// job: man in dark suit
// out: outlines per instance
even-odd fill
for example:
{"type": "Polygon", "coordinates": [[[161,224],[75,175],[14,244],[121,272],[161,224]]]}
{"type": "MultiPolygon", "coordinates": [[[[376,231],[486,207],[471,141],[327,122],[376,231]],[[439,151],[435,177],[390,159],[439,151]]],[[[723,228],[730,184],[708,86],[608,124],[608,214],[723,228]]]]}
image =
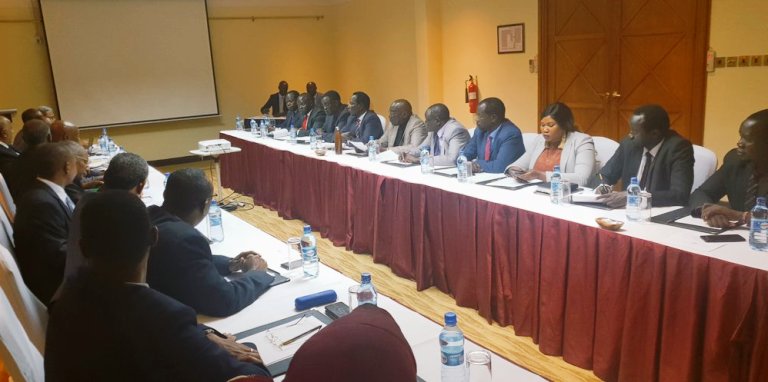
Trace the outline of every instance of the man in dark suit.
{"type": "Polygon", "coordinates": [[[464,154],[468,160],[472,161],[473,172],[503,173],[506,167],[525,153],[521,132],[517,126],[505,117],[505,105],[500,99],[492,97],[481,100],[477,110],[477,127],[470,141],[464,148],[464,154]]]}
{"type": "Polygon", "coordinates": [[[48,143],[37,148],[33,154],[37,177],[17,205],[17,213],[15,222],[14,237],[19,268],[26,284],[39,300],[47,305],[63,278],[66,257],[69,223],[75,205],[65,192],[64,187],[72,183],[77,173],[76,159],[63,143],[48,143]]]}
{"type": "Polygon", "coordinates": [[[4,116],[0,116],[0,174],[2,174],[5,179],[7,179],[18,161],[20,154],[11,144],[11,142],[13,135],[11,121],[4,116]]]}
{"type": "Polygon", "coordinates": [[[321,105],[321,101],[324,93],[318,92],[316,83],[312,81],[311,81],[306,84],[306,93],[314,100],[314,104],[318,107],[322,106],[321,105]]]}
{"type": "Polygon", "coordinates": [[[277,127],[288,129],[292,126],[298,129],[301,122],[301,117],[298,107],[298,103],[299,93],[293,90],[288,92],[285,99],[286,107],[287,111],[285,115],[285,120],[277,127]]]}
{"type": "Polygon", "coordinates": [[[194,228],[207,215],[213,188],[202,171],[197,169],[183,169],[172,173],[168,178],[162,207],[150,206],[148,210],[153,224],[159,229],[159,242],[152,248],[148,266],[147,281],[151,287],[195,309],[198,313],[218,317],[232,315],[252,303],[270,287],[273,277],[264,272],[268,264],[255,252],[243,252],[233,259],[224,256],[212,255],[207,238],[194,228]],[[227,281],[224,276],[240,276],[227,281]]]}
{"type": "Polygon", "coordinates": [[[749,116],[741,125],[739,131],[740,138],[735,149],[726,154],[723,165],[691,195],[690,205],[693,209],[693,216],[700,216],[712,227],[725,228],[743,224],[748,221],[748,212],[754,207],[757,197],[768,197],[768,144],[768,109],[764,109],[749,116]],[[727,196],[729,207],[717,204],[723,196],[727,196]]]}
{"type": "Polygon", "coordinates": [[[343,128],[349,116],[349,113],[347,107],[341,103],[341,99],[339,93],[334,90],[330,90],[323,95],[322,100],[322,107],[325,113],[325,120],[322,127],[323,133],[323,139],[327,142],[334,142],[335,127],[343,128]]]}
{"type": "Polygon", "coordinates": [[[267,114],[271,111],[272,116],[276,117],[280,117],[285,116],[287,111],[286,109],[285,98],[287,94],[288,90],[288,83],[285,81],[280,81],[278,87],[278,92],[270,95],[268,99],[261,109],[262,114],[267,114]]]}
{"type": "Polygon", "coordinates": [[[326,115],[322,108],[318,105],[315,105],[314,97],[311,96],[307,93],[302,93],[298,99],[298,105],[299,113],[302,117],[300,122],[297,128],[299,129],[298,134],[300,136],[307,136],[311,130],[314,129],[316,134],[322,134],[322,130],[326,115]]]}
{"type": "MultiPolygon", "coordinates": [[[[42,111],[37,108],[30,108],[21,113],[22,123],[25,124],[32,120],[40,120],[44,122],[49,125],[42,111]]],[[[26,147],[25,143],[23,139],[23,127],[22,130],[18,132],[14,138],[13,142],[13,146],[20,152],[25,151],[26,147]]]]}
{"type": "Polygon", "coordinates": [[[9,189],[14,201],[18,201],[24,193],[32,184],[36,176],[34,169],[33,157],[33,153],[38,146],[51,141],[51,134],[49,125],[44,121],[37,119],[33,119],[28,121],[24,124],[20,133],[22,137],[25,149],[21,153],[14,169],[10,172],[7,180],[9,189]]]}
{"type": "MultiPolygon", "coordinates": [[[[599,173],[606,184],[613,185],[621,180],[624,187],[629,186],[631,177],[637,177],[641,188],[651,192],[653,206],[687,205],[693,180],[693,149],[690,142],[671,129],[667,112],[660,105],[645,105],[636,109],[630,119],[630,135],[623,139],[615,153],[606,163],[599,173]]],[[[626,191],[608,193],[599,197],[607,206],[619,208],[626,206],[626,191]]]]}
{"type": "Polygon", "coordinates": [[[257,375],[257,381],[271,381],[256,352],[245,346],[206,332],[216,332],[197,324],[194,310],[147,286],[145,279],[149,248],[157,241],[158,232],[151,224],[144,204],[134,195],[126,191],[108,191],[94,195],[82,212],[82,235],[80,245],[89,265],[67,284],[61,296],[51,307],[46,336],[45,365],[46,381],[99,381],[114,380],[139,381],[225,381],[240,375],[257,375]]]}
{"type": "Polygon", "coordinates": [[[371,136],[375,140],[380,138],[383,134],[383,129],[381,121],[375,111],[370,110],[370,97],[364,92],[359,91],[352,94],[348,107],[349,115],[346,125],[341,130],[344,140],[351,140],[353,141],[367,143],[371,136]]]}

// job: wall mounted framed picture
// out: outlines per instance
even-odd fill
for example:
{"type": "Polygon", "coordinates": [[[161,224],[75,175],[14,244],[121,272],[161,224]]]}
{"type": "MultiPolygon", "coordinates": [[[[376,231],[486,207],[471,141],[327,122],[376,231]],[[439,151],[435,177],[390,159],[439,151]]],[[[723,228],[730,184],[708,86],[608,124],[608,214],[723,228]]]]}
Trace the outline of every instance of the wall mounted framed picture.
{"type": "Polygon", "coordinates": [[[523,53],[525,49],[524,22],[515,24],[501,25],[497,27],[497,40],[498,54],[519,53],[523,53]]]}

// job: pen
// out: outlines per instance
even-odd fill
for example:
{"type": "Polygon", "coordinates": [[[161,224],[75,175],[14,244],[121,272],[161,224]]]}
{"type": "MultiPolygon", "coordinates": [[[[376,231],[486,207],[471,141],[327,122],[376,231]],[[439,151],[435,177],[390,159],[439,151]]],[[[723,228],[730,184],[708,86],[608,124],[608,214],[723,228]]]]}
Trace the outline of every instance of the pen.
{"type": "Polygon", "coordinates": [[[288,345],[312,333],[313,332],[318,330],[322,328],[322,325],[319,325],[306,331],[288,340],[287,340],[280,344],[281,347],[284,346],[288,345]]]}

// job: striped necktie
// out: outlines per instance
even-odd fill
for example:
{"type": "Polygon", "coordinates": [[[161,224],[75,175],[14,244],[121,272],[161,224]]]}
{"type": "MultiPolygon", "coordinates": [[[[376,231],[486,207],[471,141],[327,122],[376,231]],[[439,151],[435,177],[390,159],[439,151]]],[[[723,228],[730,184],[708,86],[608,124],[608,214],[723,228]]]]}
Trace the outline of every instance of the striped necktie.
{"type": "Polygon", "coordinates": [[[749,180],[747,184],[747,187],[745,195],[745,199],[744,210],[749,212],[753,208],[756,203],[757,192],[758,188],[758,183],[754,173],[754,171],[750,176],[749,180]]]}

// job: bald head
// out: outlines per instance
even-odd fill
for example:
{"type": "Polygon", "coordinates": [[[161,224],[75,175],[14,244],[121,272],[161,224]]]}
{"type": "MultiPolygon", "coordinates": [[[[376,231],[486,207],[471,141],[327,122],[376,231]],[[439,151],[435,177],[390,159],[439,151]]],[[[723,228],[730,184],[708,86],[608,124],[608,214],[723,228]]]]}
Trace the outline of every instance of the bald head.
{"type": "Polygon", "coordinates": [[[68,121],[56,120],[51,125],[51,133],[53,142],[65,141],[67,140],[79,143],[79,130],[76,125],[68,121]]]}
{"type": "Polygon", "coordinates": [[[398,99],[393,102],[390,107],[389,112],[389,120],[393,126],[400,126],[408,122],[412,114],[412,107],[408,100],[402,99],[398,99]]]}
{"type": "Polygon", "coordinates": [[[3,116],[0,116],[0,141],[8,145],[10,145],[12,141],[13,136],[12,127],[11,121],[7,118],[3,116]]]}
{"type": "Polygon", "coordinates": [[[42,120],[37,119],[33,119],[24,123],[21,133],[22,134],[22,138],[27,148],[32,148],[44,143],[51,141],[51,131],[49,125],[42,120]]]}
{"type": "Polygon", "coordinates": [[[425,123],[427,130],[431,132],[435,132],[439,130],[450,119],[450,115],[448,107],[442,103],[438,103],[431,106],[426,110],[425,115],[425,123]]]}

